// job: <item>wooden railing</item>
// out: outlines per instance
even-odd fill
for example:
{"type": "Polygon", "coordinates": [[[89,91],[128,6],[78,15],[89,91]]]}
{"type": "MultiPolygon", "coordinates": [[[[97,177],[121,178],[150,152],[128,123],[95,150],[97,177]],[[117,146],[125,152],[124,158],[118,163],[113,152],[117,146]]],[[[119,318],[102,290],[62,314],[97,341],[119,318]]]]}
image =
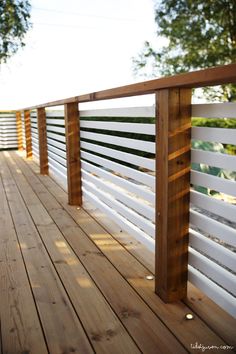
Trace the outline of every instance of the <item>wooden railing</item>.
{"type": "Polygon", "coordinates": [[[230,83],[236,83],[236,64],[208,69],[166,78],[158,79],[70,98],[29,107],[17,111],[17,118],[24,111],[25,136],[27,157],[32,157],[32,142],[30,126],[30,111],[37,109],[40,170],[42,174],[48,174],[47,131],[45,109],[49,107],[64,105],[65,115],[66,154],[67,168],[68,198],[71,205],[82,205],[82,180],[81,175],[79,109],[80,103],[124,97],[134,96],[153,93],[156,97],[156,116],[157,120],[156,129],[156,207],[155,211],[156,229],[156,281],[155,291],[166,302],[170,302],[185,298],[187,293],[188,253],[190,186],[190,172],[191,164],[190,157],[191,135],[191,97],[193,88],[225,84],[230,83]]]}

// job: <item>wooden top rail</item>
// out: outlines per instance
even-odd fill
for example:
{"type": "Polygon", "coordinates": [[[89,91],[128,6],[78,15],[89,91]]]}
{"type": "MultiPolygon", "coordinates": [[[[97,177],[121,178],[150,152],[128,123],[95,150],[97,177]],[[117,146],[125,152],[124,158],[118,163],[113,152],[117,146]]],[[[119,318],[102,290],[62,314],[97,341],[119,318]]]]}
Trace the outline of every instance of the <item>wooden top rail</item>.
{"type": "Polygon", "coordinates": [[[30,110],[38,108],[57,106],[77,102],[83,103],[101,100],[119,98],[154,93],[156,90],[168,88],[193,88],[218,85],[232,83],[236,83],[236,63],[233,64],[200,70],[168,77],[146,81],[139,83],[118,87],[78,96],[72,97],[25,108],[23,110],[30,110]]]}

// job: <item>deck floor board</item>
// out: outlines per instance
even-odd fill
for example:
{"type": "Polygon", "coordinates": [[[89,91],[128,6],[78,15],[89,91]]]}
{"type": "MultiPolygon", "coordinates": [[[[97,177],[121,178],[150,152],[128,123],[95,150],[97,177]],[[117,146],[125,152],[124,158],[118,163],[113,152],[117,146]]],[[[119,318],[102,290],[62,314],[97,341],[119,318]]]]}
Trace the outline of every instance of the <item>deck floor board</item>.
{"type": "MultiPolygon", "coordinates": [[[[166,305],[153,292],[155,282],[146,280],[146,275],[150,274],[150,267],[143,262],[110,233],[107,228],[97,221],[83,208],[78,208],[67,205],[67,195],[49,176],[40,176],[38,167],[33,161],[24,159],[15,152],[0,153],[1,168],[0,193],[1,201],[0,261],[4,264],[0,269],[0,294],[4,299],[0,306],[2,353],[56,353],[135,353],[173,353],[198,352],[190,346],[197,342],[206,345],[226,345],[225,341],[200,318],[194,313],[194,321],[184,321],[184,315],[192,310],[182,302],[166,305]],[[15,321],[11,302],[18,301],[21,321],[15,321]],[[17,284],[17,291],[10,291],[13,282],[17,284]],[[17,331],[10,331],[14,327],[17,331]]],[[[225,352],[218,349],[218,353],[225,352]]]]}

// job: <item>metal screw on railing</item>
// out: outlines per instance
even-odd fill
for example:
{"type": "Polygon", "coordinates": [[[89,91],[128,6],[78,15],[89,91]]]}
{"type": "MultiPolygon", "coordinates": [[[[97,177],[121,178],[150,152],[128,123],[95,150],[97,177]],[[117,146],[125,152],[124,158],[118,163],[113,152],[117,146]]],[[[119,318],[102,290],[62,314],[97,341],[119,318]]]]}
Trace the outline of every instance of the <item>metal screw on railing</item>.
{"type": "Polygon", "coordinates": [[[195,318],[194,317],[193,314],[189,313],[188,312],[185,316],[186,321],[187,320],[191,320],[195,318]]]}
{"type": "Polygon", "coordinates": [[[152,275],[147,275],[146,278],[148,280],[153,280],[154,278],[154,276],[152,275]]]}

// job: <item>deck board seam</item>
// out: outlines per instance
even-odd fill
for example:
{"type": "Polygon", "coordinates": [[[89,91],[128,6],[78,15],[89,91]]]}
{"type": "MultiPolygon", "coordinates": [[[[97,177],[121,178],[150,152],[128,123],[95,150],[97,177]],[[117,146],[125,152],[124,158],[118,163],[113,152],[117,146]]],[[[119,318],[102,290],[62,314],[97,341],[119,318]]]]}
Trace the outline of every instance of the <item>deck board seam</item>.
{"type": "MultiPolygon", "coordinates": [[[[30,184],[28,180],[29,177],[22,171],[21,171],[28,183],[39,200],[43,207],[52,219],[58,230],[63,237],[65,241],[69,246],[75,256],[79,261],[82,265],[92,280],[94,284],[104,299],[107,305],[114,315],[120,324],[128,334],[131,339],[135,344],[141,353],[141,350],[135,339],[134,339],[132,335],[126,327],[122,322],[116,312],[113,308],[104,294],[104,293],[97,284],[92,275],[89,271],[86,266],[77,254],[71,244],[64,235],[64,234],[51,215],[50,212],[42,202],[38,193],[34,191],[30,184]]],[[[33,222],[40,236],[42,242],[46,251],[55,270],[60,280],[62,285],[64,288],[70,302],[87,336],[92,347],[95,351],[94,347],[84,326],[82,321],[80,318],[78,313],[64,284],[59,274],[48,250],[48,248],[42,238],[37,226],[34,221],[30,211],[16,181],[17,187],[25,204],[33,222]]],[[[63,210],[66,212],[69,217],[73,219],[71,215],[65,210],[62,205],[63,210]]],[[[33,172],[35,176],[46,189],[47,189],[38,178],[36,174],[33,172]]],[[[81,229],[79,225],[75,222],[78,228],[81,229]]],[[[16,164],[20,167],[17,163],[17,161],[13,158],[16,164]]],[[[23,160],[28,167],[27,161],[23,160]]],[[[55,197],[52,195],[53,199],[55,197]]],[[[87,238],[89,238],[86,233],[87,238]]],[[[115,267],[114,268],[116,271],[115,267]]]]}
{"type": "MultiPolygon", "coordinates": [[[[172,334],[184,348],[188,350],[188,349],[173,332],[163,320],[157,314],[146,301],[138,292],[133,285],[129,283],[127,279],[126,279],[115,265],[107,257],[94,242],[73,217],[64,207],[62,203],[56,198],[56,199],[63,209],[65,209],[69,216],[73,218],[73,219],[81,230],[87,235],[88,239],[92,241],[99,251],[103,253],[103,254],[110,263],[118,272],[122,277],[135,292],[139,297],[154,314],[162,323],[172,334]]],[[[92,217],[93,220],[97,223],[116,241],[123,247],[126,252],[128,250],[127,249],[115,239],[115,237],[100,224],[96,219],[92,217]]],[[[222,339],[223,343],[224,342],[226,341],[218,335],[205,321],[203,321],[211,330],[217,337],[222,339]]],[[[202,321],[198,314],[191,310],[191,309],[188,305],[184,304],[188,309],[189,307],[189,311],[193,312],[195,316],[199,317],[202,321]]],[[[133,256],[133,254],[129,252],[129,254],[133,257],[142,265],[144,265],[137,258],[133,256]]],[[[53,183],[55,183],[59,188],[65,192],[61,186],[60,186],[52,179],[53,183]]],[[[46,186],[45,187],[51,195],[55,198],[55,197],[46,186]]],[[[24,162],[31,167],[31,165],[26,163],[28,162],[23,159],[24,162]]],[[[85,209],[84,211],[91,217],[91,216],[85,209]]],[[[33,162],[36,166],[37,167],[39,166],[33,162]]],[[[148,269],[148,268],[144,266],[144,268],[148,269]]],[[[40,177],[40,181],[42,182],[40,177]]]]}

